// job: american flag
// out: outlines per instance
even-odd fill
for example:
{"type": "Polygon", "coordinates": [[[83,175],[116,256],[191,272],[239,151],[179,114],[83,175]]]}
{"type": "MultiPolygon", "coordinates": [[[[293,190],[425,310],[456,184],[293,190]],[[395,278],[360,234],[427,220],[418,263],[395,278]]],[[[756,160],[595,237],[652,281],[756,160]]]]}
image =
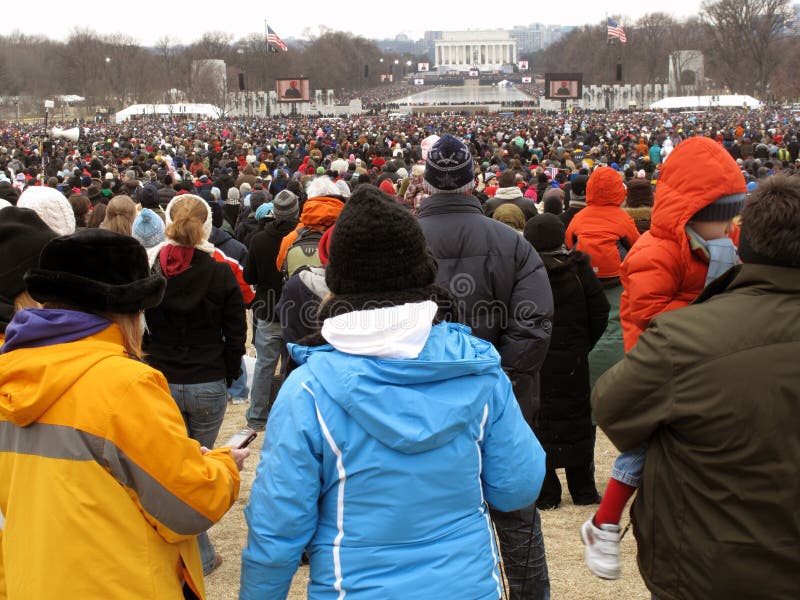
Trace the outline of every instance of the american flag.
{"type": "Polygon", "coordinates": [[[288,51],[288,48],[284,41],[271,29],[271,27],[267,26],[267,42],[269,50],[276,53],[279,49],[284,51],[288,51]]]}
{"type": "Polygon", "coordinates": [[[626,43],[627,39],[624,29],[618,25],[616,21],[610,18],[607,18],[607,38],[618,38],[621,43],[626,43]]]}

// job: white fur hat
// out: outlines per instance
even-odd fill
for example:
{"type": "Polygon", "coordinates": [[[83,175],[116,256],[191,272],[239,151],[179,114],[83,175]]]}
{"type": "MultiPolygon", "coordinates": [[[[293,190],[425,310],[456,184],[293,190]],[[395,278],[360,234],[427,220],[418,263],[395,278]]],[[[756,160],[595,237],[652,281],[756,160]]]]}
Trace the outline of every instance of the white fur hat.
{"type": "Polygon", "coordinates": [[[56,189],[44,186],[28,187],[20,196],[16,206],[34,210],[45,223],[59,236],[69,235],[75,232],[75,217],[71,205],[64,195],[56,189]]]}

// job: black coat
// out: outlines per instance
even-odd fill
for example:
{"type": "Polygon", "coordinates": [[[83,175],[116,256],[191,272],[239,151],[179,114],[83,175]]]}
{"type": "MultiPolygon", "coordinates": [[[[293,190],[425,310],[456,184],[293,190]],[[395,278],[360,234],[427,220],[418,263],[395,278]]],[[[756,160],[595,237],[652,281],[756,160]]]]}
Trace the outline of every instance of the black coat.
{"type": "Polygon", "coordinates": [[[235,238],[249,248],[253,235],[261,229],[261,225],[256,221],[254,213],[250,212],[247,216],[243,217],[241,215],[238,223],[235,227],[235,238]]]}
{"type": "Polygon", "coordinates": [[[560,251],[541,255],[549,277],[555,305],[554,323],[550,347],[541,372],[541,406],[534,430],[547,453],[547,468],[577,467],[587,464],[593,460],[594,442],[590,403],[590,383],[588,355],[606,328],[610,307],[600,282],[592,270],[588,256],[579,252],[560,251]]]}
{"type": "Polygon", "coordinates": [[[528,423],[533,426],[539,403],[539,371],[547,353],[552,325],[553,301],[547,275],[541,260],[531,245],[512,228],[484,216],[479,201],[470,195],[450,194],[436,194],[424,200],[419,211],[419,221],[430,249],[438,262],[437,282],[454,295],[460,307],[463,321],[471,327],[474,335],[494,344],[500,354],[503,368],[511,379],[518,402],[528,423]]]}
{"type": "Polygon", "coordinates": [[[245,351],[246,327],[244,300],[238,283],[228,263],[217,261],[203,251],[195,250],[188,270],[167,279],[165,294],[160,306],[146,311],[147,330],[143,346],[148,364],[161,371],[169,383],[184,384],[212,382],[224,379],[232,380],[239,376],[241,359],[245,351]]]}
{"type": "Polygon", "coordinates": [[[297,224],[296,220],[289,220],[281,219],[266,223],[264,228],[253,236],[249,248],[247,261],[244,270],[244,278],[247,283],[255,286],[256,295],[252,306],[256,319],[275,321],[275,304],[281,295],[283,283],[283,275],[276,265],[276,261],[280,248],[282,239],[290,232],[294,230],[297,224]]]}

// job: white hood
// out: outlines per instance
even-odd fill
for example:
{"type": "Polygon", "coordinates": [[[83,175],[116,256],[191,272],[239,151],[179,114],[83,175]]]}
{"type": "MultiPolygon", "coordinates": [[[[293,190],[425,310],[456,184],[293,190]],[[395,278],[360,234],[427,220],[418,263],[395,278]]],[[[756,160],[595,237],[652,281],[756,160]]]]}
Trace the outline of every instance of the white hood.
{"type": "Polygon", "coordinates": [[[351,312],[325,319],[321,332],[324,339],[340,352],[355,355],[392,359],[416,359],[427,342],[438,307],[433,301],[426,301],[397,306],[351,312]]]}

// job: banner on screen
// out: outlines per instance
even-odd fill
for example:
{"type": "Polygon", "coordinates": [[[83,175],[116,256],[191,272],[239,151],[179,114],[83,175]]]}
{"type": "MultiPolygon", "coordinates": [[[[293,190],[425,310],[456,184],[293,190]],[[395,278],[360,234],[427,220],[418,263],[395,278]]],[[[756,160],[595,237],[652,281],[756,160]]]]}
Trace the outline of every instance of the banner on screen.
{"type": "Polygon", "coordinates": [[[278,102],[310,102],[310,97],[309,80],[306,78],[289,78],[285,79],[276,79],[276,92],[278,102]]]}
{"type": "Polygon", "coordinates": [[[581,99],[582,95],[582,73],[545,73],[545,98],[557,100],[574,100],[581,99]]]}
{"type": "Polygon", "coordinates": [[[429,70],[429,63],[427,62],[419,62],[418,65],[417,71],[420,72],[428,72],[429,70]]]}

